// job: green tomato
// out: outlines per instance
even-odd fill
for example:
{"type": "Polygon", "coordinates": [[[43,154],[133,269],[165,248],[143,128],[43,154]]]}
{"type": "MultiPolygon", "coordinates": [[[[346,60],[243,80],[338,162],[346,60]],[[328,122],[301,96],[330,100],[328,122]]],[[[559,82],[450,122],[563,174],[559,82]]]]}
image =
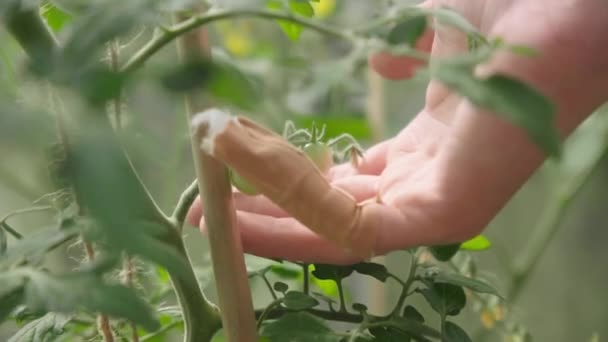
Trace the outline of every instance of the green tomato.
{"type": "Polygon", "coordinates": [[[259,192],[253,185],[248,182],[241,176],[236,172],[232,170],[229,171],[231,182],[240,192],[251,196],[259,194],[259,192]]]}
{"type": "Polygon", "coordinates": [[[304,146],[303,149],[304,153],[312,160],[317,167],[322,173],[326,173],[333,165],[333,157],[331,148],[324,144],[319,142],[314,143],[310,143],[304,146]]]}

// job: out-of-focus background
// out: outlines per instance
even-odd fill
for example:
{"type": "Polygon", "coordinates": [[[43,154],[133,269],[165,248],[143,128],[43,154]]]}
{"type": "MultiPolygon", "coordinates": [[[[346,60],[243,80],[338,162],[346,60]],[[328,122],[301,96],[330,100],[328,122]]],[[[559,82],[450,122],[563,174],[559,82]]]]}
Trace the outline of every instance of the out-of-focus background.
{"type": "MultiPolygon", "coordinates": [[[[605,148],[608,135],[608,114],[604,111],[595,114],[568,142],[565,156],[560,162],[549,161],[521,190],[484,232],[494,245],[490,250],[473,254],[480,273],[505,294],[514,280],[508,268],[530,251],[529,246],[540,240],[548,242],[541,250],[535,265],[515,302],[508,302],[507,313],[510,322],[518,322],[528,329],[536,341],[588,341],[595,332],[602,338],[608,335],[608,273],[606,269],[608,233],[604,225],[608,217],[606,209],[608,163],[604,160],[571,200],[569,196],[605,148]],[[543,231],[552,231],[553,226],[557,228],[549,240],[542,236],[543,231]]],[[[329,133],[349,132],[366,146],[395,134],[422,108],[427,79],[417,77],[407,81],[386,81],[369,72],[364,64],[353,64],[346,57],[350,47],[345,43],[305,29],[297,43],[288,39],[273,21],[254,19],[235,19],[210,25],[215,57],[236,65],[250,77],[264,102],[264,112],[246,113],[279,131],[287,118],[301,125],[308,125],[313,121],[327,124],[329,133]]],[[[183,105],[180,99],[167,95],[158,85],[139,82],[126,93],[125,133],[127,149],[134,150],[133,161],[154,196],[165,210],[169,210],[181,192],[194,177],[183,105]]],[[[0,127],[0,216],[17,209],[26,207],[50,189],[45,156],[49,142],[43,138],[53,121],[45,114],[40,114],[39,124],[28,127],[0,127]]],[[[7,96],[0,101],[22,103],[43,109],[49,104],[46,93],[28,82],[23,75],[24,56],[19,47],[4,31],[0,30],[0,87],[7,96]]],[[[321,0],[315,4],[316,18],[343,27],[355,27],[382,13],[390,1],[348,0],[321,0]]],[[[351,296],[369,304],[373,312],[388,311],[397,296],[396,288],[357,278],[348,284],[351,296]]],[[[472,333],[506,323],[494,322],[476,311],[468,309],[459,321],[472,333]]],[[[124,41],[120,57],[123,61],[150,37],[151,32],[143,28],[124,41]]],[[[188,246],[195,260],[204,260],[207,248],[203,237],[193,228],[187,231],[188,246]]],[[[49,221],[44,212],[13,219],[11,223],[25,233],[49,221]]],[[[59,269],[73,268],[79,253],[69,249],[54,253],[49,263],[59,269]]],[[[175,46],[167,46],[147,64],[148,69],[170,65],[176,58],[175,46]]],[[[409,262],[404,253],[393,253],[383,260],[395,273],[404,272],[409,262]]],[[[260,284],[253,281],[254,301],[261,304],[267,299],[260,284]]],[[[0,340],[5,340],[15,328],[10,323],[0,327],[0,340]]],[[[491,333],[485,337],[491,341],[501,341],[500,337],[491,333]]],[[[232,0],[234,7],[253,2],[232,0]]],[[[213,281],[206,288],[213,299],[213,281]]],[[[70,29],[69,20],[58,36],[70,29]]]]}

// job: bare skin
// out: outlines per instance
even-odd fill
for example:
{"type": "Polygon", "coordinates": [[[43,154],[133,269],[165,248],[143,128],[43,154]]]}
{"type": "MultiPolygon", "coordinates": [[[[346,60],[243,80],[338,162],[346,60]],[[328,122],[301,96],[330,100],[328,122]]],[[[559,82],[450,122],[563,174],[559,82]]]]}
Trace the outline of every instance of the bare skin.
{"type": "MultiPolygon", "coordinates": [[[[471,104],[436,81],[428,85],[425,107],[397,136],[370,148],[365,155],[365,159],[356,170],[348,165],[337,166],[328,173],[332,183],[351,193],[359,200],[376,197],[383,205],[379,216],[376,255],[419,245],[435,245],[463,241],[481,232],[492,219],[543,162],[545,157],[520,129],[471,104]]],[[[608,4],[605,0],[436,0],[427,2],[422,6],[448,6],[462,14],[486,36],[503,38],[508,42],[530,46],[540,52],[540,56],[532,58],[501,53],[477,70],[481,76],[499,72],[513,76],[535,87],[553,100],[558,109],[556,125],[564,138],[608,98],[608,4]]],[[[245,251],[256,255],[294,260],[334,263],[348,263],[359,261],[306,228],[262,196],[251,197],[235,192],[239,226],[245,251]]],[[[427,32],[417,46],[422,49],[430,49],[432,58],[441,58],[466,51],[466,38],[457,32],[441,27],[435,32],[427,32]]],[[[370,57],[370,65],[387,79],[409,78],[420,64],[410,59],[381,53],[370,57]]],[[[198,199],[189,212],[189,222],[204,227],[201,205],[198,199]]]]}

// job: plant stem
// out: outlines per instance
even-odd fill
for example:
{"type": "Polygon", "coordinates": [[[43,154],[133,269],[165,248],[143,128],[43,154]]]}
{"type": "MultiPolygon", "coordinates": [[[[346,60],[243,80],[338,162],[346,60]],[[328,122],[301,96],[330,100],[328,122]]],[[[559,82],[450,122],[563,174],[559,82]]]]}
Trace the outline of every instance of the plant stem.
{"type": "MultiPolygon", "coordinates": [[[[306,312],[323,319],[328,320],[349,323],[359,323],[363,322],[364,318],[361,314],[357,314],[348,312],[329,311],[317,309],[307,309],[306,312]]],[[[275,319],[279,318],[288,313],[293,312],[279,306],[266,315],[266,319],[275,319]]],[[[255,315],[258,319],[264,310],[256,310],[255,315]]]]}
{"type": "MultiPolygon", "coordinates": [[[[236,214],[232,197],[232,188],[229,180],[227,167],[203,152],[199,147],[206,130],[202,127],[193,127],[191,134],[191,144],[202,204],[205,208],[205,220],[208,233],[214,273],[218,296],[223,328],[228,342],[252,342],[257,341],[256,325],[252,301],[244,259],[240,236],[236,226],[236,214]]],[[[181,60],[209,58],[210,48],[206,31],[200,30],[185,35],[180,39],[179,52],[181,60]]],[[[199,93],[194,91],[186,96],[186,106],[189,119],[196,113],[204,110],[209,106],[199,93]]],[[[196,21],[197,16],[177,24],[177,26],[188,27],[188,22],[196,21]]],[[[199,336],[187,341],[204,341],[199,336]]]]}
{"type": "Polygon", "coordinates": [[[416,273],[418,265],[418,258],[417,254],[411,254],[410,268],[408,277],[404,283],[402,283],[402,291],[396,305],[390,314],[390,316],[394,316],[399,315],[404,304],[405,300],[409,294],[409,290],[412,284],[416,278],[416,273]]]}
{"type": "Polygon", "coordinates": [[[265,273],[261,273],[260,275],[268,288],[270,293],[273,298],[273,300],[277,300],[278,298],[272,286],[265,273]]]}
{"type": "Polygon", "coordinates": [[[182,230],[186,219],[186,217],[190,207],[197,197],[199,193],[198,180],[194,180],[184,191],[181,195],[171,217],[175,222],[178,229],[182,230]]]}
{"type": "MultiPolygon", "coordinates": [[[[108,316],[104,314],[99,314],[97,317],[97,328],[104,342],[114,342],[114,337],[109,320],[108,316]]],[[[95,251],[91,243],[82,238],[82,242],[85,254],[89,262],[92,262],[95,258],[95,251]]]]}
{"type": "Polygon", "coordinates": [[[280,299],[276,299],[267,306],[261,313],[258,318],[256,326],[257,330],[259,330],[264,320],[267,318],[271,311],[277,307],[279,307],[283,300],[281,297],[280,299]]]}
{"type": "Polygon", "coordinates": [[[304,263],[303,265],[302,263],[303,271],[303,293],[308,295],[310,291],[310,285],[309,268],[310,264],[304,263]]]}
{"type": "MultiPolygon", "coordinates": [[[[217,308],[207,300],[199,287],[193,269],[189,266],[187,278],[183,278],[181,274],[176,274],[168,269],[172,285],[176,293],[179,305],[180,305],[184,319],[184,342],[203,342],[210,341],[213,336],[221,327],[221,323],[217,308]]],[[[186,258],[191,266],[191,263],[180,235],[175,231],[176,236],[173,240],[172,244],[177,251],[186,258]]]]}
{"type": "Polygon", "coordinates": [[[18,215],[36,212],[45,211],[55,209],[51,206],[34,206],[36,207],[32,207],[21,209],[16,210],[9,213],[0,219],[0,222],[4,222],[10,218],[18,215]]]}
{"type": "Polygon", "coordinates": [[[349,33],[326,26],[318,22],[300,16],[296,16],[286,12],[261,9],[237,9],[233,10],[219,10],[209,13],[195,16],[178,23],[171,27],[164,30],[160,35],[156,36],[130,58],[122,68],[123,71],[131,71],[141,66],[145,61],[170,42],[180,36],[196,28],[218,20],[242,17],[255,17],[267,19],[275,19],[293,22],[327,35],[337,37],[351,42],[355,42],[355,37],[349,33]]]}
{"type": "Polygon", "coordinates": [[[181,321],[174,321],[170,323],[162,327],[162,328],[155,332],[144,336],[140,339],[140,342],[145,342],[154,339],[158,338],[161,335],[178,326],[184,322],[181,321]]]}
{"type": "Polygon", "coordinates": [[[576,197],[592,177],[591,177],[599,168],[608,155],[608,148],[605,148],[603,152],[591,164],[588,168],[569,181],[564,190],[560,195],[555,196],[553,200],[543,214],[537,226],[533,231],[535,232],[527,247],[525,248],[521,258],[514,268],[511,286],[506,297],[512,302],[516,301],[525,285],[526,285],[551,241],[556,235],[562,225],[560,224],[567,212],[576,197]]]}
{"type": "Polygon", "coordinates": [[[347,312],[346,307],[344,292],[341,279],[340,279],[336,281],[337,288],[339,295],[340,304],[339,311],[342,312],[347,312]]]}

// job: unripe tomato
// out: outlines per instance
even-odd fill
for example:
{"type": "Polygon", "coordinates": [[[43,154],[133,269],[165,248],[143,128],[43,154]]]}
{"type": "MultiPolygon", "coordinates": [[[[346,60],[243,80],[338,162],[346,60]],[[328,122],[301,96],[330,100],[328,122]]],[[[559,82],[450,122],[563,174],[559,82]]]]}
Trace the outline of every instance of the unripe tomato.
{"type": "Polygon", "coordinates": [[[333,157],[331,148],[324,144],[319,142],[314,143],[310,143],[304,146],[303,149],[304,153],[312,160],[317,167],[322,173],[326,173],[333,165],[333,157]]]}
{"type": "Polygon", "coordinates": [[[253,196],[259,194],[259,192],[253,185],[248,182],[237,173],[235,171],[231,170],[229,171],[231,183],[242,193],[253,196]]]}

